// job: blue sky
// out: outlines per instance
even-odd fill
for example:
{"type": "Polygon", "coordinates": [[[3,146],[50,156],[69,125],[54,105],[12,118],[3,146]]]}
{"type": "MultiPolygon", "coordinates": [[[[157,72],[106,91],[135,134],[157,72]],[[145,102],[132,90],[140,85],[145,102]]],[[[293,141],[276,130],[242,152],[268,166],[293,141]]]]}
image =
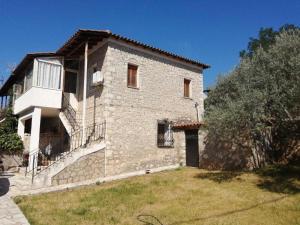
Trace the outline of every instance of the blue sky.
{"type": "Polygon", "coordinates": [[[240,0],[200,0],[196,1],[188,0],[157,1],[153,0],[117,0],[111,1],[76,0],[0,0],[0,77],[9,75],[8,65],[17,64],[27,52],[54,51],[59,47],[79,28],[100,29],[108,29],[114,32],[169,51],[210,64],[212,68],[204,71],[204,83],[206,88],[214,84],[217,76],[231,70],[239,62],[239,51],[246,48],[250,37],[256,36],[260,27],[272,27],[276,28],[288,22],[300,26],[300,0],[254,0],[250,1],[240,0]]]}

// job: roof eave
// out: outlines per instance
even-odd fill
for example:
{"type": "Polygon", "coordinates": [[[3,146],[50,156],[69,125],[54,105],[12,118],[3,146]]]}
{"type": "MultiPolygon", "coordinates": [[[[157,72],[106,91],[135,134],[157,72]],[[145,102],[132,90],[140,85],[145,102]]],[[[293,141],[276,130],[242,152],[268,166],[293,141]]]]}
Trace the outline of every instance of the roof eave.
{"type": "Polygon", "coordinates": [[[59,55],[53,52],[38,52],[34,53],[29,53],[25,55],[25,56],[17,66],[12,72],[8,78],[2,86],[1,85],[0,92],[0,96],[6,95],[9,90],[11,86],[16,80],[21,72],[34,58],[39,57],[48,57],[59,56],[59,55]]]}
{"type": "Polygon", "coordinates": [[[182,61],[186,62],[186,63],[201,67],[201,68],[206,69],[210,68],[210,65],[202,63],[198,61],[194,60],[184,57],[178,55],[149,45],[143,43],[111,32],[110,30],[97,30],[83,29],[79,29],[71,38],[64,43],[62,47],[59,48],[56,52],[57,54],[61,54],[63,55],[68,54],[68,51],[71,51],[72,46],[78,44],[83,41],[88,41],[97,36],[101,39],[111,37],[117,40],[121,40],[150,50],[176,59],[182,61]]]}
{"type": "Polygon", "coordinates": [[[187,63],[201,67],[204,69],[207,69],[211,67],[210,65],[206,64],[200,62],[186,57],[180,56],[176,54],[163,50],[159,48],[154,47],[143,43],[126,37],[120,36],[122,35],[114,34],[112,32],[111,37],[112,37],[118,40],[121,40],[138,46],[154,51],[167,56],[170,57],[174,58],[178,60],[183,61],[187,63]]]}

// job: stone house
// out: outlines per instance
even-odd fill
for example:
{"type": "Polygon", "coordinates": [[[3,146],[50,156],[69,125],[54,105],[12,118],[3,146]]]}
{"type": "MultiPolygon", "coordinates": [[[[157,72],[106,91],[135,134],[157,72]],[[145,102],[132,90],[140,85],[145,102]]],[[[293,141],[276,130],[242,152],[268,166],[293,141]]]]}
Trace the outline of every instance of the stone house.
{"type": "Polygon", "coordinates": [[[204,108],[203,99],[203,72],[209,65],[194,61],[104,30],[79,30],[56,52],[27,54],[0,90],[2,99],[9,95],[13,104],[14,113],[18,116],[18,132],[25,144],[25,152],[28,157],[27,171],[32,172],[35,183],[45,185],[57,185],[104,177],[110,177],[122,175],[131,175],[173,168],[183,165],[199,166],[199,149],[201,149],[202,141],[199,129],[204,108]]]}

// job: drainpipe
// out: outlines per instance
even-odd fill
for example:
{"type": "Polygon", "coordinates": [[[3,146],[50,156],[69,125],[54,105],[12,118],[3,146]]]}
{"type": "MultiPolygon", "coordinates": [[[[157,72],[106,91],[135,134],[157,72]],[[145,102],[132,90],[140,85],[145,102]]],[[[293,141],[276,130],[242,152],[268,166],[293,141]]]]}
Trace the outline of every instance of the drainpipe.
{"type": "Polygon", "coordinates": [[[196,102],[195,105],[197,116],[197,121],[199,122],[200,119],[199,114],[198,106],[199,106],[198,102],[196,102]]]}
{"type": "Polygon", "coordinates": [[[86,141],[86,104],[87,86],[87,75],[88,57],[88,40],[85,44],[84,61],[84,79],[83,96],[83,111],[82,120],[83,138],[83,143],[82,143],[85,147],[86,141]]]}

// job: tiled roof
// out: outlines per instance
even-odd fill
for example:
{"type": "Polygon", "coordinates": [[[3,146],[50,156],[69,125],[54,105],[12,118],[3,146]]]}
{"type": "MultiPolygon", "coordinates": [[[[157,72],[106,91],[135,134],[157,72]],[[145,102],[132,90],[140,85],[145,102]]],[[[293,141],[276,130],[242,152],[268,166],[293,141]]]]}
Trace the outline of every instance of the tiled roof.
{"type": "Polygon", "coordinates": [[[178,121],[173,123],[173,128],[180,129],[187,129],[198,128],[204,124],[203,122],[199,121],[178,121]]]}
{"type": "Polygon", "coordinates": [[[25,68],[32,59],[36,57],[47,56],[52,56],[59,55],[64,56],[68,54],[74,54],[78,53],[82,54],[85,42],[88,41],[90,48],[95,45],[100,41],[104,39],[109,37],[126,42],[133,45],[164,55],[189,64],[194,65],[201,67],[205,69],[210,67],[210,65],[202,63],[198,61],[178,55],[140,42],[117,34],[115,34],[108,30],[95,30],[79,29],[73,36],[64,43],[64,45],[55,52],[50,52],[30,53],[26,55],[0,89],[0,96],[6,94],[11,85],[14,83],[18,76],[20,71],[25,68]]]}
{"type": "MultiPolygon", "coordinates": [[[[147,49],[158,53],[184,62],[202,67],[205,69],[210,67],[210,65],[202,63],[198,61],[169,52],[143,43],[117,34],[115,34],[108,30],[92,30],[80,29],[56,52],[59,54],[64,54],[65,52],[72,51],[72,46],[79,45],[84,41],[91,41],[94,46],[97,40],[103,40],[101,39],[110,37],[113,38],[117,40],[121,40],[128,43],[147,49]]],[[[82,50],[84,46],[81,46],[80,50],[82,50]]]]}

